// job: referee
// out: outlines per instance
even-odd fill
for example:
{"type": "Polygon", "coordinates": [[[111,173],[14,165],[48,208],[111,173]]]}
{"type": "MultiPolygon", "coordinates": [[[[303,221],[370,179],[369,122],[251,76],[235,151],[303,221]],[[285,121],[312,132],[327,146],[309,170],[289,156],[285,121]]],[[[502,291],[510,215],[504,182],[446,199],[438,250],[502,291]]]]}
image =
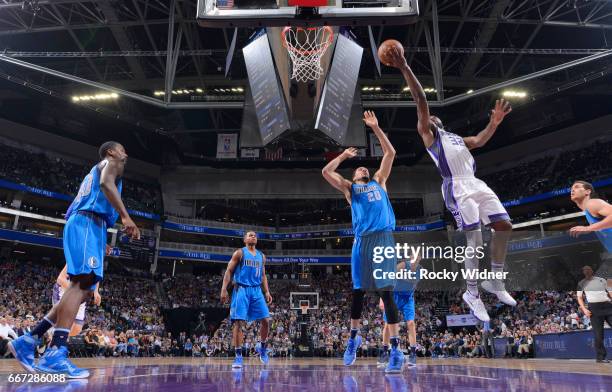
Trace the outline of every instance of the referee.
{"type": "Polygon", "coordinates": [[[606,279],[594,276],[593,269],[587,265],[581,268],[585,278],[578,283],[577,299],[581,310],[585,315],[591,319],[592,330],[594,335],[594,344],[597,356],[596,363],[611,363],[606,358],[606,350],[604,344],[604,321],[606,321],[611,328],[612,326],[612,294],[608,288],[606,279]],[[586,308],[583,298],[583,293],[586,297],[590,307],[586,308]]]}

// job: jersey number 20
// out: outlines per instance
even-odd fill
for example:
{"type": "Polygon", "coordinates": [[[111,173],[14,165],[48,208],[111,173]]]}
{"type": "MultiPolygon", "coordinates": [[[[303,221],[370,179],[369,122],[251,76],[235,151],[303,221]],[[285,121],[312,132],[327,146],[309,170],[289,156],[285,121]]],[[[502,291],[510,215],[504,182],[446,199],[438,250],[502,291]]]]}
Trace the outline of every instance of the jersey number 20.
{"type": "Polygon", "coordinates": [[[368,202],[373,202],[376,200],[381,200],[382,198],[380,192],[377,190],[373,190],[375,191],[369,192],[367,193],[368,197],[368,202]]]}

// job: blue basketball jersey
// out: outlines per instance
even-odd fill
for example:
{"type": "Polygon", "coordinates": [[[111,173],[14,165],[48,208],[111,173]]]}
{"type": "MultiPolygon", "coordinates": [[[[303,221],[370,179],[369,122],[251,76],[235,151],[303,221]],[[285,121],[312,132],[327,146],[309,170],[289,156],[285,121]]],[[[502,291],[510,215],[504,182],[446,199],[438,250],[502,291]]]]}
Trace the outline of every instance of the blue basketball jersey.
{"type": "MultiPolygon", "coordinates": [[[[608,228],[595,232],[601,242],[607,250],[608,252],[612,252],[612,228],[608,228]]],[[[597,218],[591,215],[587,208],[584,212],[585,212],[585,216],[588,222],[592,224],[599,222],[604,219],[600,218],[597,218]]]]}
{"type": "Polygon", "coordinates": [[[351,184],[351,204],[353,229],[356,236],[360,236],[366,233],[380,232],[385,231],[393,231],[395,228],[395,216],[389,199],[387,193],[377,182],[372,180],[366,184],[351,184]]]}
{"type": "MultiPolygon", "coordinates": [[[[104,219],[108,227],[112,227],[115,223],[119,214],[112,206],[104,194],[100,186],[101,169],[109,162],[105,160],[94,166],[81,183],[78,193],[68,209],[66,216],[66,221],[72,215],[79,211],[88,211],[96,214],[104,219]]],[[[120,195],[122,190],[122,180],[118,179],[116,184],[120,195]]]]}
{"type": "Polygon", "coordinates": [[[263,254],[257,249],[255,255],[250,253],[247,247],[243,247],[242,250],[243,255],[239,263],[234,272],[234,281],[240,285],[251,286],[256,286],[261,285],[262,281],[263,265],[264,259],[263,254]]]}

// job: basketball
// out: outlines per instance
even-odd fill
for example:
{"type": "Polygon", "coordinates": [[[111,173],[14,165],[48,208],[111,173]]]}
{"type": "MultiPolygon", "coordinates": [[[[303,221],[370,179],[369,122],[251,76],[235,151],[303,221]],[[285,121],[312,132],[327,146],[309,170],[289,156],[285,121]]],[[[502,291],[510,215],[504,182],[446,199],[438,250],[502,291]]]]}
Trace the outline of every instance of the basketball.
{"type": "Polygon", "coordinates": [[[390,58],[389,60],[390,52],[393,47],[397,47],[403,55],[404,52],[402,44],[398,41],[393,39],[388,39],[381,44],[378,49],[378,56],[381,62],[386,65],[390,67],[390,58]]]}

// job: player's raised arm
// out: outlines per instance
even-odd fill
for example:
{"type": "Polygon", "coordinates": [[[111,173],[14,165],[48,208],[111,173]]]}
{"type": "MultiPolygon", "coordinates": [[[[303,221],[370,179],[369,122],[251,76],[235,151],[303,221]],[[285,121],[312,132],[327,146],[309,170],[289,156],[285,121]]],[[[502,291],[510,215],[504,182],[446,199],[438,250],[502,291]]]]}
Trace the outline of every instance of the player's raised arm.
{"type": "Polygon", "coordinates": [[[389,60],[392,62],[388,65],[399,69],[407,83],[412,96],[415,101],[417,108],[417,113],[418,119],[417,130],[423,141],[426,147],[430,147],[434,141],[434,135],[431,129],[432,125],[430,121],[430,113],[425,93],[420,83],[408,65],[404,56],[398,48],[394,47],[389,50],[389,60]]]}
{"type": "Polygon", "coordinates": [[[113,207],[119,214],[126,233],[135,239],[140,239],[140,232],[128,213],[116,185],[116,179],[122,176],[125,164],[123,161],[116,159],[108,159],[107,162],[102,169],[100,179],[100,187],[106,197],[113,207]]]}
{"type": "Polygon", "coordinates": [[[220,299],[221,303],[225,303],[229,300],[229,295],[227,289],[231,282],[234,271],[236,267],[242,258],[242,249],[239,249],[234,252],[225,272],[224,276],[221,290],[220,299]]]}
{"type": "Polygon", "coordinates": [[[263,256],[262,275],[262,284],[266,301],[269,305],[272,301],[272,296],[271,296],[268,284],[265,267],[266,259],[266,255],[261,255],[263,256]]]}
{"type": "Polygon", "coordinates": [[[327,164],[322,170],[322,174],[325,179],[335,188],[342,192],[350,203],[350,192],[351,182],[343,177],[338,173],[336,171],[340,164],[344,161],[351,158],[355,157],[357,154],[357,149],[351,147],[346,149],[342,153],[327,164]]]}
{"type": "Polygon", "coordinates": [[[470,149],[481,147],[485,145],[493,135],[498,127],[501,123],[506,115],[510,113],[512,109],[509,102],[502,99],[496,101],[495,107],[491,111],[490,121],[489,122],[485,129],[480,132],[475,136],[465,137],[463,139],[467,147],[470,149]]]}
{"type": "Polygon", "coordinates": [[[364,121],[367,126],[371,128],[377,137],[381,145],[383,152],[383,156],[379,170],[375,174],[373,178],[376,181],[386,190],[386,183],[391,171],[396,152],[393,146],[385,134],[379,126],[376,116],[373,111],[364,111],[364,121]]]}

